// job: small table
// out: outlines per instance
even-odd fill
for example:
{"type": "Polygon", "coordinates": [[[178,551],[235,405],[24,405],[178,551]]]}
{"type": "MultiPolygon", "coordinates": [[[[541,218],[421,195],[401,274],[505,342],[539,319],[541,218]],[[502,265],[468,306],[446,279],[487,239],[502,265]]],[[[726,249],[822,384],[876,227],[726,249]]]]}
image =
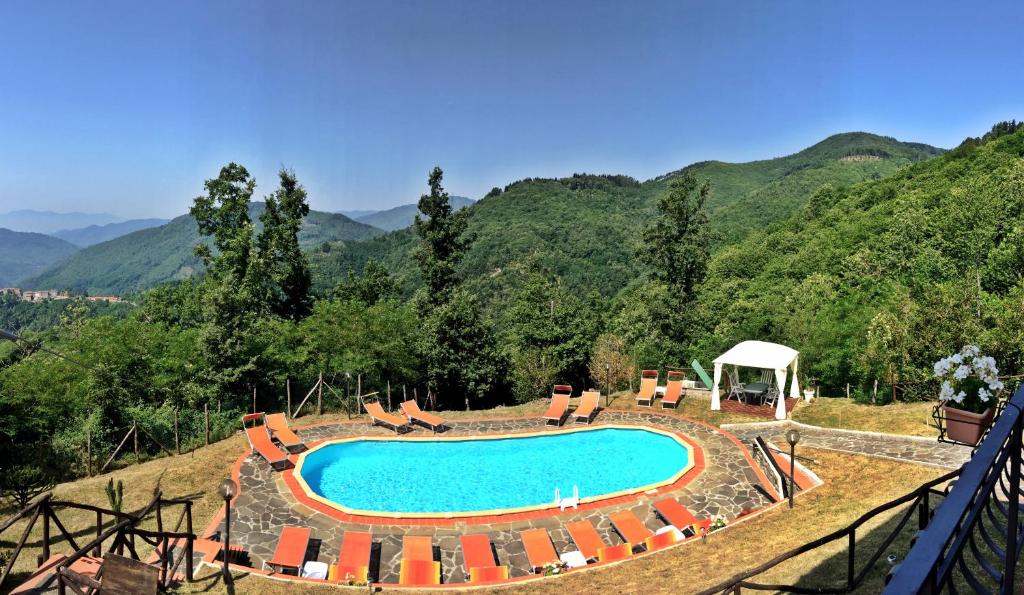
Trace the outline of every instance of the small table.
{"type": "Polygon", "coordinates": [[[766,394],[771,386],[766,383],[757,382],[755,383],[749,383],[744,385],[744,393],[748,395],[760,396],[766,394]]]}
{"type": "Polygon", "coordinates": [[[587,566],[587,560],[580,551],[569,551],[560,555],[560,560],[570,568],[575,568],[587,566]]]}

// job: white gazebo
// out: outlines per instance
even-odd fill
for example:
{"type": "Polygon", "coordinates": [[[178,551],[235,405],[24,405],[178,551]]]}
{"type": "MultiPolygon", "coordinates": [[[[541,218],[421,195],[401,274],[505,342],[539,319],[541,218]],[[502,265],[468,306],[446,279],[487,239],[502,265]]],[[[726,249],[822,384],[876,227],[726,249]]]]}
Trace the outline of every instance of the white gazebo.
{"type": "Polygon", "coordinates": [[[720,410],[721,406],[719,387],[724,364],[736,367],[750,367],[774,371],[780,397],[777,402],[775,416],[779,420],[786,418],[785,389],[788,368],[792,367],[791,374],[792,378],[789,394],[791,398],[799,397],[799,389],[797,375],[799,352],[789,347],[774,343],[758,341],[745,341],[736,345],[715,359],[711,405],[711,410],[720,410]]]}

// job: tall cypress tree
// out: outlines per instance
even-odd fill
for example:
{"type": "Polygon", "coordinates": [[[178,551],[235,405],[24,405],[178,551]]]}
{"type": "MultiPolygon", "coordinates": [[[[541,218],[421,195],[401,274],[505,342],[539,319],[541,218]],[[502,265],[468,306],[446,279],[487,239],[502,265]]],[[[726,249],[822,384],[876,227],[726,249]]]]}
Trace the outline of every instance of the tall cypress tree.
{"type": "Polygon", "coordinates": [[[416,255],[425,283],[425,293],[418,298],[422,329],[420,349],[429,385],[441,405],[447,407],[462,405],[469,410],[474,400],[481,400],[494,390],[503,374],[503,366],[496,350],[493,334],[483,320],[478,303],[466,292],[459,288],[457,266],[473,239],[466,233],[468,210],[453,212],[447,192],[442,187],[443,171],[436,166],[429,175],[430,193],[422,196],[419,202],[420,215],[416,217],[414,228],[420,240],[416,255]]]}
{"type": "Polygon", "coordinates": [[[308,315],[312,306],[310,292],[312,281],[308,260],[299,245],[298,235],[303,219],[310,211],[305,189],[299,184],[294,172],[282,168],[279,172],[280,188],[266,198],[266,208],[261,217],[263,229],[258,240],[261,255],[265,260],[274,287],[269,298],[271,311],[278,315],[291,320],[298,320],[308,315]]]}

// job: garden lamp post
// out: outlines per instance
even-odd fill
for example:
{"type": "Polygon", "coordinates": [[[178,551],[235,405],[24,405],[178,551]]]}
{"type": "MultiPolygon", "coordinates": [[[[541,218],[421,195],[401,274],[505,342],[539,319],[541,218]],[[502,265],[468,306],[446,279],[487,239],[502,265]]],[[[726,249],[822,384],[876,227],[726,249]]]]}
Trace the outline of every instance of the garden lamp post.
{"type": "Polygon", "coordinates": [[[225,502],[225,517],[224,522],[225,526],[223,548],[223,574],[225,583],[231,583],[232,579],[229,569],[230,536],[231,514],[231,500],[238,494],[238,485],[232,479],[228,478],[221,482],[218,489],[219,493],[225,502]]]}
{"type": "Polygon", "coordinates": [[[606,397],[605,408],[609,407],[610,393],[611,389],[610,380],[610,363],[607,361],[605,365],[606,369],[606,397]]]}
{"type": "Polygon", "coordinates": [[[789,501],[789,507],[793,509],[794,503],[795,477],[795,448],[800,439],[800,434],[798,430],[794,429],[790,429],[786,434],[786,439],[790,446],[790,478],[789,501]]]}

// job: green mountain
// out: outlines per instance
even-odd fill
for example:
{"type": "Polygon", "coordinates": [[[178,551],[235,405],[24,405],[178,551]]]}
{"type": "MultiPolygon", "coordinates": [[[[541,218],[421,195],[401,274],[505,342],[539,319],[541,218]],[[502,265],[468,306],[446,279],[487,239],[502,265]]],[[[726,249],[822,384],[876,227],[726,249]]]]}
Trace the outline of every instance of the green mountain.
{"type": "Polygon", "coordinates": [[[803,374],[838,392],[849,378],[864,392],[878,380],[883,398],[905,393],[927,398],[933,362],[967,344],[978,344],[1009,375],[1024,370],[1024,273],[1024,128],[1001,124],[983,139],[973,139],[939,157],[903,169],[888,178],[817,192],[807,204],[781,223],[716,252],[701,297],[704,336],[699,351],[707,358],[742,339],[762,339],[787,343],[800,351],[803,374]]]}
{"type": "MultiPolygon", "coordinates": [[[[417,204],[406,204],[387,210],[368,213],[354,218],[358,221],[386,231],[392,231],[404,228],[413,224],[415,217],[419,213],[417,204]]],[[[455,210],[460,210],[473,204],[474,200],[461,196],[450,196],[451,204],[455,210]]]]}
{"type": "MultiPolygon", "coordinates": [[[[185,279],[198,273],[203,266],[193,254],[193,247],[202,240],[195,222],[189,214],[175,218],[164,225],[134,232],[85,248],[67,260],[35,277],[22,281],[27,286],[66,288],[93,293],[123,294],[145,289],[166,281],[185,279]]],[[[382,232],[374,228],[354,221],[340,214],[311,211],[304,221],[299,235],[300,243],[307,248],[329,242],[343,242],[368,238],[382,232]]],[[[250,215],[255,219],[263,209],[263,202],[252,202],[250,215]]]]}
{"type": "MultiPolygon", "coordinates": [[[[595,291],[612,296],[642,273],[634,257],[640,234],[654,210],[655,201],[675,172],[641,183],[627,176],[602,176],[581,174],[559,179],[524,179],[483,198],[471,208],[470,232],[477,238],[464,263],[464,273],[488,299],[497,300],[514,281],[510,280],[528,259],[559,275],[572,291],[595,291]]],[[[825,183],[842,186],[870,179],[885,177],[914,162],[941,153],[941,149],[866,133],[837,134],[794,155],[749,163],[700,162],[684,169],[710,181],[713,189],[709,204],[712,225],[720,233],[722,245],[738,241],[751,230],[762,229],[802,208],[814,190],[825,183]]],[[[382,261],[404,281],[407,290],[419,285],[418,274],[409,253],[415,242],[411,230],[405,229],[366,241],[327,247],[312,254],[320,289],[331,287],[348,268],[360,269],[369,258],[382,261]]]]}
{"type": "Polygon", "coordinates": [[[98,225],[90,225],[85,227],[55,231],[52,235],[81,247],[87,247],[102,242],[136,231],[159,226],[169,222],[165,219],[135,219],[121,222],[98,225]]]}
{"type": "MultiPolygon", "coordinates": [[[[70,243],[60,239],[38,233],[18,232],[0,227],[0,286],[12,286],[21,278],[38,273],[49,266],[74,253],[78,248],[70,243]]],[[[29,289],[36,288],[32,285],[29,289]]]]}

